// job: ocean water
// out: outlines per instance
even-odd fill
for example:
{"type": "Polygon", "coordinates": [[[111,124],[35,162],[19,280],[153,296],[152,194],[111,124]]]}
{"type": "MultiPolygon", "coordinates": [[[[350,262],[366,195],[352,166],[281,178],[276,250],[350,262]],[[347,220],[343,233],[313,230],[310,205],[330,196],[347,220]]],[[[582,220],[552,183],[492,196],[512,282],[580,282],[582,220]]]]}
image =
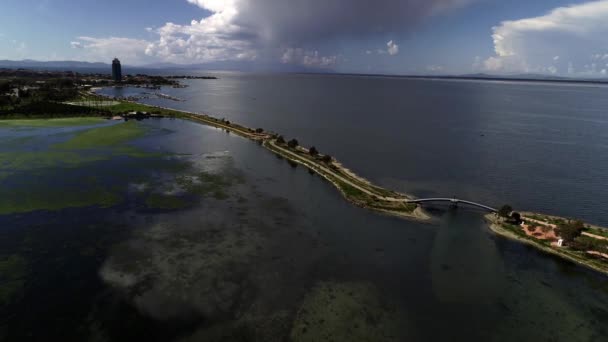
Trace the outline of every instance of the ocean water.
{"type": "MultiPolygon", "coordinates": [[[[382,185],[420,196],[455,196],[496,206],[508,203],[515,208],[584,219],[594,223],[608,225],[603,203],[608,202],[608,192],[604,190],[608,182],[608,90],[607,86],[543,83],[419,80],[385,77],[314,75],[265,75],[230,73],[220,73],[217,80],[186,80],[190,88],[160,90],[185,100],[178,102],[152,98],[143,102],[214,115],[252,127],[261,127],[298,139],[303,145],[315,145],[319,150],[332,154],[358,173],[382,185]]],[[[139,89],[109,89],[102,93],[114,95],[131,94],[139,89]]]]}
{"type": "MultiPolygon", "coordinates": [[[[491,234],[478,209],[427,206],[434,219],[428,223],[401,220],[352,206],[327,182],[303,168],[293,166],[253,142],[216,129],[180,120],[161,119],[127,123],[144,132],[115,146],[58,152],[55,146],[90,128],[0,128],[1,153],[19,153],[19,164],[2,155],[0,199],[17,203],[22,211],[0,214],[1,279],[0,340],[82,340],[233,341],[389,340],[402,341],[457,340],[510,341],[514,340],[597,341],[608,339],[608,277],[491,234]]],[[[600,201],[603,195],[602,150],[606,139],[601,109],[603,88],[468,82],[443,82],[333,76],[221,74],[221,80],[192,80],[186,89],[161,89],[187,101],[183,102],[149,99],[153,103],[212,114],[255,127],[273,130],[329,152],[357,172],[381,184],[418,195],[454,195],[495,205],[509,202],[518,208],[582,217],[596,223],[605,223],[600,201]],[[553,102],[569,103],[563,98],[578,99],[568,108],[579,117],[569,120],[568,111],[553,102]]],[[[104,89],[104,93],[133,94],[141,89],[104,89]]]]}

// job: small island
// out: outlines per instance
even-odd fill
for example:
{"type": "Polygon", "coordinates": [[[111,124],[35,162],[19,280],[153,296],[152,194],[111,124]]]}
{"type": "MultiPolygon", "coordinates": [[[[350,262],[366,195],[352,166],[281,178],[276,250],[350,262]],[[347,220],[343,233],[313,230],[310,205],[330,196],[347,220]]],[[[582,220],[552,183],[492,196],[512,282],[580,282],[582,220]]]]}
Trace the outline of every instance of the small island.
{"type": "Polygon", "coordinates": [[[550,254],[559,256],[563,258],[601,272],[608,273],[608,229],[593,225],[587,224],[582,221],[555,216],[529,212],[516,212],[508,205],[504,205],[497,213],[489,214],[485,216],[493,232],[504,237],[530,245],[550,254]]]}

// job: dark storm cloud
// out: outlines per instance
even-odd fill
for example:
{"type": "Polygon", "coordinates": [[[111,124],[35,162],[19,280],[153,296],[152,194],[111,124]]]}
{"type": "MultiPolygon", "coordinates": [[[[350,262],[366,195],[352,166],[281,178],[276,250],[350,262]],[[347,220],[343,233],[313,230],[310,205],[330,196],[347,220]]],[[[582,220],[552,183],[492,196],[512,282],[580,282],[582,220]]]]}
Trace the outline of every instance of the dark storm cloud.
{"type": "MultiPolygon", "coordinates": [[[[352,38],[364,39],[389,33],[399,34],[412,28],[423,19],[434,14],[466,4],[475,0],[306,0],[187,0],[211,13],[200,20],[194,20],[188,25],[167,23],[155,31],[161,36],[158,41],[150,43],[146,49],[146,54],[166,61],[181,62],[207,62],[231,60],[249,61],[265,59],[311,66],[328,67],[333,66],[339,59],[339,52],[332,51],[325,55],[317,50],[319,45],[330,43],[332,39],[352,38]]],[[[394,56],[398,51],[398,45],[390,39],[387,53],[394,56]]]]}
{"type": "Polygon", "coordinates": [[[277,43],[290,45],[313,42],[337,37],[369,35],[390,32],[399,32],[410,29],[424,18],[442,11],[466,4],[470,0],[382,0],[378,1],[362,0],[319,0],[297,1],[273,0],[239,0],[234,3],[238,13],[234,20],[237,25],[250,28],[256,31],[262,40],[277,43]]]}

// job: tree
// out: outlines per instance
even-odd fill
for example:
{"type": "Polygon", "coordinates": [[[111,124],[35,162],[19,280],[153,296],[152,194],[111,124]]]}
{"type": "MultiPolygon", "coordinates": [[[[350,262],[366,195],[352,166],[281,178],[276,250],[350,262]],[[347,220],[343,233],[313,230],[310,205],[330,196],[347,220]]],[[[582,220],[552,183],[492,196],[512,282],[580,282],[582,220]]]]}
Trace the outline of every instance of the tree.
{"type": "Polygon", "coordinates": [[[330,163],[332,161],[332,157],[329,155],[323,155],[321,159],[322,161],[326,163],[330,163]]]}
{"type": "Polygon", "coordinates": [[[258,128],[254,131],[257,133],[263,133],[264,131],[264,129],[262,128],[258,128]]]}
{"type": "Polygon", "coordinates": [[[315,147],[313,145],[309,150],[309,154],[314,157],[318,155],[319,153],[315,147]]]}
{"type": "Polygon", "coordinates": [[[499,208],[498,215],[502,217],[508,218],[513,210],[511,206],[509,205],[503,205],[500,209],[499,208]]]}
{"type": "Polygon", "coordinates": [[[511,214],[511,218],[514,223],[518,225],[521,224],[522,220],[521,219],[521,214],[517,212],[512,212],[511,214]]]}
{"type": "Polygon", "coordinates": [[[571,242],[579,236],[580,236],[582,232],[585,227],[583,222],[579,220],[575,221],[569,221],[565,223],[560,224],[556,230],[557,234],[567,242],[571,242]]]}
{"type": "Polygon", "coordinates": [[[276,140],[277,143],[280,144],[284,144],[285,142],[284,138],[281,134],[276,140]]]}
{"type": "Polygon", "coordinates": [[[297,147],[299,144],[297,140],[296,139],[292,139],[287,143],[288,147],[293,148],[297,147]]]}
{"type": "Polygon", "coordinates": [[[2,81],[4,82],[0,82],[0,93],[2,93],[3,94],[8,92],[11,91],[11,86],[10,82],[6,81],[2,81]]]}

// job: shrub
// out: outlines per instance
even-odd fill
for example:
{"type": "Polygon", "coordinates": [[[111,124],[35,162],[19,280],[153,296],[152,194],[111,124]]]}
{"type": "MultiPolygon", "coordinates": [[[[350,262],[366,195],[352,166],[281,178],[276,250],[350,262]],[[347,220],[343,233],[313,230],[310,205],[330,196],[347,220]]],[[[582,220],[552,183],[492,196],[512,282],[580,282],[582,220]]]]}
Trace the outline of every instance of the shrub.
{"type": "Polygon", "coordinates": [[[319,153],[315,147],[313,145],[309,150],[309,154],[314,157],[315,155],[316,157],[319,153]]]}
{"type": "Polygon", "coordinates": [[[299,144],[297,140],[296,139],[292,139],[287,143],[288,147],[293,148],[297,147],[299,144]]]}
{"type": "Polygon", "coordinates": [[[511,213],[513,210],[511,206],[505,204],[499,209],[498,213],[501,217],[508,218],[511,213]]]}
{"type": "Polygon", "coordinates": [[[332,161],[332,157],[329,155],[323,155],[321,158],[322,161],[326,163],[330,163],[332,161]]]}
{"type": "Polygon", "coordinates": [[[584,223],[578,220],[576,221],[571,221],[564,223],[560,224],[556,230],[560,237],[564,239],[565,241],[570,242],[580,236],[584,227],[584,223]]]}

